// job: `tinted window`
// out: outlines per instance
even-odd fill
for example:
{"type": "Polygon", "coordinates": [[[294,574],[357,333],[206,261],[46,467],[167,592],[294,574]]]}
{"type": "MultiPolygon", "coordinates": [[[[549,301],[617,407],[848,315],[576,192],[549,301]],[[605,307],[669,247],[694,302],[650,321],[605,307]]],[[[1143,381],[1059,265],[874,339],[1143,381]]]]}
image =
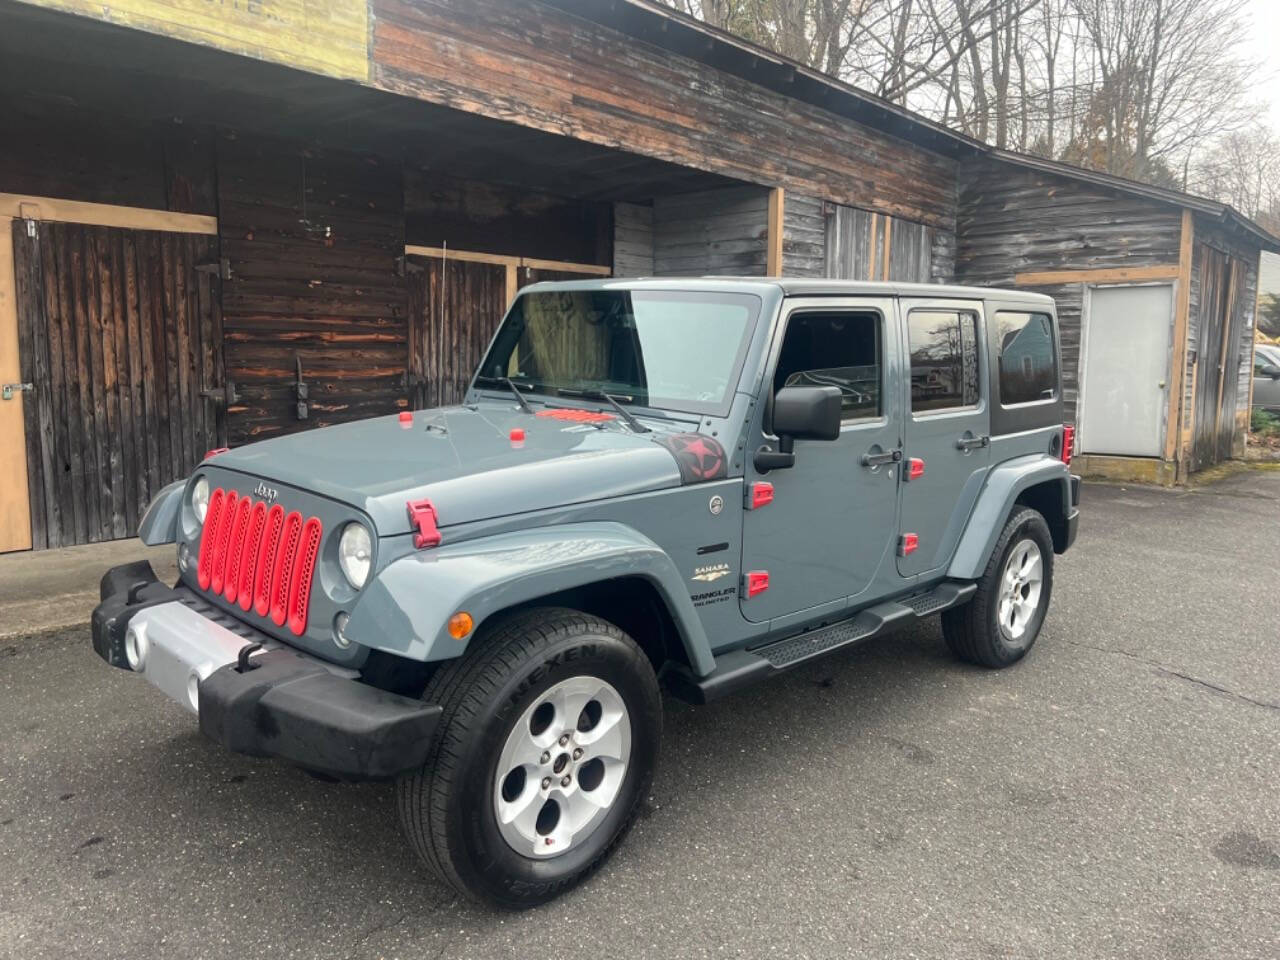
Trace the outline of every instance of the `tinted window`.
{"type": "Polygon", "coordinates": [[[998,361],[1000,398],[1002,406],[1055,398],[1057,390],[1057,380],[1052,321],[1046,313],[997,312],[995,319],[999,357],[998,361]]]}
{"type": "Polygon", "coordinates": [[[977,405],[979,398],[979,381],[977,319],[974,313],[955,311],[913,310],[908,317],[908,339],[911,358],[911,392],[913,413],[977,405]]]}
{"type": "Polygon", "coordinates": [[[775,392],[785,386],[810,386],[833,385],[841,389],[843,420],[880,416],[881,410],[881,319],[879,313],[843,312],[793,315],[788,322],[775,373],[773,385],[775,392]]]}

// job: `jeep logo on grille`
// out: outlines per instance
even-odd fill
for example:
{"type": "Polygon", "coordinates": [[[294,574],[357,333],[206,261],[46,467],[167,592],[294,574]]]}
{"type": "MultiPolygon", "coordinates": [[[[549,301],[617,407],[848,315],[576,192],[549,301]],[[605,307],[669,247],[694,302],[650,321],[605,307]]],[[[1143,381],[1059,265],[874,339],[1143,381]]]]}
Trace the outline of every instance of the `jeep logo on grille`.
{"type": "Polygon", "coordinates": [[[269,503],[274,503],[278,496],[278,491],[273,488],[269,487],[260,481],[254,491],[254,495],[269,503]]]}

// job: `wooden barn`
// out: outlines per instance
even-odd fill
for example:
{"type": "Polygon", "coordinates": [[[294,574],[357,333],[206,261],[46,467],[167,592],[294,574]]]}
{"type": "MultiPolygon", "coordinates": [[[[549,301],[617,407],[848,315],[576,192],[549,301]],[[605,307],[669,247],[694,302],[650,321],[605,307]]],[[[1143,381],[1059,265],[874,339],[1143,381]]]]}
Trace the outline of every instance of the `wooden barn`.
{"type": "Polygon", "coordinates": [[[536,280],[597,275],[791,275],[1018,285],[1054,293],[1062,309],[1064,362],[1090,468],[1169,481],[1231,455],[1242,444],[1259,251],[1280,243],[1228,207],[994,149],[645,0],[268,0],[198,11],[155,0],[0,0],[0,384],[0,551],[63,546],[128,536],[155,490],[188,472],[208,449],[309,427],[458,399],[482,348],[517,288],[536,280]]]}

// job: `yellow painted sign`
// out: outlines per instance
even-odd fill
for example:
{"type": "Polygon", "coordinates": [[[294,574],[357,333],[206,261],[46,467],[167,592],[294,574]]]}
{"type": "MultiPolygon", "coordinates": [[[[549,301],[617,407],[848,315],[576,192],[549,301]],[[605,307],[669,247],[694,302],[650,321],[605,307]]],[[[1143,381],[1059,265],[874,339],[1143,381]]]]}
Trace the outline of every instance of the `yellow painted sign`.
{"type": "Polygon", "coordinates": [[[76,14],[330,76],[367,81],[369,74],[368,43],[368,0],[24,0],[33,5],[76,14]]]}

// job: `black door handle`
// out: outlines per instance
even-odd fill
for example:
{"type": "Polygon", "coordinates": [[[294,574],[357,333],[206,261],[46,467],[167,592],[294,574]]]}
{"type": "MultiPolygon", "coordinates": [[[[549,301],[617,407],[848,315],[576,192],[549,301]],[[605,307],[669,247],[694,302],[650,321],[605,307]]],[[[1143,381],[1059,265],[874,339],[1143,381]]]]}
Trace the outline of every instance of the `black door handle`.
{"type": "Polygon", "coordinates": [[[902,450],[896,449],[891,451],[875,454],[864,454],[861,458],[861,464],[866,467],[871,467],[893,463],[900,462],[902,458],[902,450]]]}
{"type": "Polygon", "coordinates": [[[969,450],[977,448],[984,448],[988,446],[990,441],[990,437],[985,435],[980,437],[972,437],[968,438],[962,437],[957,439],[956,445],[959,450],[969,450]]]}

